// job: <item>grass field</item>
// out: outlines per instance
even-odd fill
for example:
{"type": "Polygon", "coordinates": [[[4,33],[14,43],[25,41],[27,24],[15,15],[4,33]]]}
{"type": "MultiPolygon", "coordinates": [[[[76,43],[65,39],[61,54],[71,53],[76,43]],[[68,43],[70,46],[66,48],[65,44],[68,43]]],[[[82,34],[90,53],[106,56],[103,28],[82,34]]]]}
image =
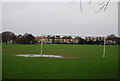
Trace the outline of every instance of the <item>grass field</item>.
{"type": "Polygon", "coordinates": [[[97,45],[68,45],[63,44],[59,45],[60,44],[47,44],[43,46],[43,53],[48,54],[52,54],[65,56],[69,56],[80,57],[80,58],[73,59],[57,58],[53,58],[27,57],[18,57],[15,55],[20,54],[39,54],[40,52],[40,45],[17,45],[7,44],[9,45],[3,44],[2,47],[3,67],[2,72],[3,70],[3,79],[117,79],[118,77],[118,46],[116,45],[107,45],[106,48],[106,54],[105,58],[102,58],[103,46],[97,45]]]}

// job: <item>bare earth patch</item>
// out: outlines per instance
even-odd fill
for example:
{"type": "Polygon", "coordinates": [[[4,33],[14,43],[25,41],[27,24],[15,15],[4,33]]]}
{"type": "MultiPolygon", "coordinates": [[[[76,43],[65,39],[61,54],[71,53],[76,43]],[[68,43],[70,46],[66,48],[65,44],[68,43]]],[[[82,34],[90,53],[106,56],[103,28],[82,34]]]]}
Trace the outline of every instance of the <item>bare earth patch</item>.
{"type": "Polygon", "coordinates": [[[81,58],[79,57],[74,57],[70,56],[66,56],[62,58],[68,59],[72,59],[81,58]]]}
{"type": "Polygon", "coordinates": [[[23,55],[17,55],[15,56],[26,57],[40,57],[53,58],[59,58],[72,59],[81,58],[79,57],[66,56],[54,55],[48,55],[44,54],[42,55],[38,54],[40,55],[36,54],[38,55],[34,54],[25,54],[23,55]]]}

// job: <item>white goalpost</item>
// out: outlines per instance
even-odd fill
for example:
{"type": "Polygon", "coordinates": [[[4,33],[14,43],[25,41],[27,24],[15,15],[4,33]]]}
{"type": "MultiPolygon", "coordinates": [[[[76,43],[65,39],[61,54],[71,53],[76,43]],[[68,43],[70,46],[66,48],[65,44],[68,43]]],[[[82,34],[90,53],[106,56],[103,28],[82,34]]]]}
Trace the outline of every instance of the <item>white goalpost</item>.
{"type": "Polygon", "coordinates": [[[105,57],[106,49],[106,38],[104,38],[104,42],[103,51],[103,57],[102,55],[103,59],[105,57]]]}
{"type": "Polygon", "coordinates": [[[45,54],[43,54],[43,45],[45,40],[42,40],[46,37],[42,35],[40,41],[41,39],[40,50],[40,54],[26,54],[22,55],[24,54],[20,55],[16,55],[16,56],[29,57],[42,57],[55,58],[63,58],[64,56],[57,55],[53,55],[49,54],[51,55],[45,54]]]}
{"type": "Polygon", "coordinates": [[[43,53],[43,34],[41,37],[41,55],[40,53],[41,57],[43,53]]]}

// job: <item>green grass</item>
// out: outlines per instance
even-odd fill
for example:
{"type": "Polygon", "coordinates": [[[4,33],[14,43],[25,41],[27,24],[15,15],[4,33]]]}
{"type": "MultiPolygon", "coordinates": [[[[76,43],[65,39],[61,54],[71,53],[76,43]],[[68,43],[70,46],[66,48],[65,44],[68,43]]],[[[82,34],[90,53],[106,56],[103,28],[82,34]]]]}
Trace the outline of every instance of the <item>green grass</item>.
{"type": "Polygon", "coordinates": [[[69,56],[80,57],[80,58],[73,59],[69,59],[61,58],[63,59],[57,58],[45,58],[35,57],[37,58],[31,57],[18,57],[15,55],[20,54],[39,54],[40,52],[40,45],[16,45],[8,44],[10,45],[3,44],[2,46],[3,56],[2,54],[3,64],[3,70],[2,68],[3,74],[2,74],[3,79],[117,79],[118,77],[118,45],[113,45],[111,46],[107,45],[106,48],[106,54],[105,58],[102,58],[103,46],[100,47],[100,45],[68,45],[62,44],[64,45],[51,44],[47,44],[43,46],[43,52],[46,54],[52,54],[65,56],[69,56]]]}

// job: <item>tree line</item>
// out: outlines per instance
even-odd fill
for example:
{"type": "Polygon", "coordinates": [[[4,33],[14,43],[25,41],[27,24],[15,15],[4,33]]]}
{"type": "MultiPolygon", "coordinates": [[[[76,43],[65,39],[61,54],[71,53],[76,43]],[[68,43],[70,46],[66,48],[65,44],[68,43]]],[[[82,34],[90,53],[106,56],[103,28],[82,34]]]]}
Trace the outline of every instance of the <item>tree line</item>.
{"type": "MultiPolygon", "coordinates": [[[[36,37],[31,34],[26,33],[23,35],[19,34],[21,35],[15,35],[13,32],[7,31],[3,32],[0,34],[0,41],[3,43],[10,44],[8,43],[19,44],[37,44],[41,42],[42,40],[43,39],[39,39],[39,42],[37,38],[36,40],[36,37]]],[[[103,41],[102,37],[97,37],[95,41],[93,40],[89,40],[90,38],[89,36],[88,39],[84,39],[78,36],[74,38],[72,42],[70,42],[68,41],[72,39],[72,37],[70,36],[65,36],[61,39],[63,39],[61,43],[60,38],[60,36],[52,36],[48,35],[44,40],[44,43],[49,44],[104,44],[104,39],[103,41]],[[49,42],[45,42],[47,39],[47,41],[51,40],[52,39],[51,43],[49,42]],[[66,41],[67,39],[67,43],[66,41]],[[56,39],[57,38],[59,39],[56,39]]],[[[108,35],[106,39],[106,44],[120,44],[120,38],[115,36],[114,34],[110,34],[112,35],[108,35]]]]}
{"type": "Polygon", "coordinates": [[[14,43],[21,44],[35,44],[36,41],[34,36],[31,34],[26,33],[22,36],[21,34],[17,36],[12,32],[6,31],[7,32],[3,32],[0,34],[1,42],[8,44],[11,43],[16,44],[14,43]]]}

